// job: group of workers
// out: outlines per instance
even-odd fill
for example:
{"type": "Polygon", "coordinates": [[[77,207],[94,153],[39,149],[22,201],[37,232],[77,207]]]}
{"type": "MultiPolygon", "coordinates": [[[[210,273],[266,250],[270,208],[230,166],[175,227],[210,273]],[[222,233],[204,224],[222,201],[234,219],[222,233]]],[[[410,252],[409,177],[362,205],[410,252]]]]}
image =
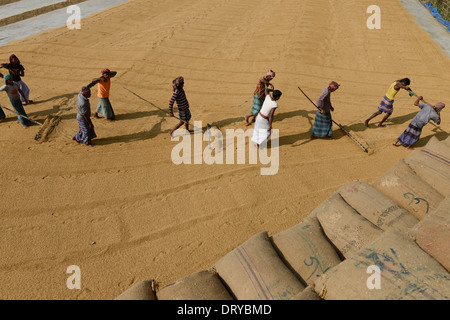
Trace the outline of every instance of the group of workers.
{"type": "MultiPolygon", "coordinates": [[[[78,104],[77,119],[80,129],[72,139],[88,146],[92,146],[92,140],[97,137],[91,117],[99,119],[99,113],[109,121],[115,121],[115,114],[109,99],[111,83],[111,79],[117,75],[116,71],[105,69],[101,71],[101,76],[92,80],[90,84],[82,88],[78,95],[77,106],[78,104]],[[96,111],[92,117],[89,98],[91,97],[91,88],[98,84],[98,105],[96,111]]],[[[253,101],[251,111],[245,118],[247,125],[254,123],[254,132],[252,141],[258,146],[268,141],[272,131],[272,124],[279,100],[283,93],[275,88],[271,82],[277,74],[271,69],[267,74],[260,79],[253,94],[253,101]]],[[[0,78],[4,78],[5,84],[0,87],[0,91],[6,92],[22,126],[27,129],[31,123],[22,105],[33,103],[29,98],[31,89],[21,80],[25,75],[25,69],[17,56],[12,54],[9,62],[0,65],[10,72],[5,76],[0,72],[0,78]]],[[[401,145],[410,148],[419,140],[423,127],[432,120],[437,124],[441,124],[441,111],[446,105],[442,102],[432,105],[425,103],[421,95],[414,104],[421,109],[411,122],[406,130],[392,143],[396,146],[401,145]]],[[[332,115],[334,108],[331,102],[331,94],[340,88],[340,84],[332,80],[323,90],[317,101],[317,109],[311,134],[311,139],[321,138],[332,139],[333,124],[332,115]]],[[[174,117],[173,107],[176,101],[178,109],[179,122],[170,132],[170,136],[184,124],[186,129],[190,132],[189,123],[192,116],[184,88],[184,77],[178,77],[172,81],[173,93],[169,103],[169,115],[174,117]]],[[[392,83],[379,105],[377,111],[363,123],[368,127],[371,120],[381,114],[386,114],[377,127],[383,127],[387,119],[392,115],[395,98],[398,92],[402,89],[408,91],[411,97],[415,94],[410,87],[411,80],[407,78],[403,78],[392,83]]],[[[6,117],[0,106],[0,121],[6,117]]]]}

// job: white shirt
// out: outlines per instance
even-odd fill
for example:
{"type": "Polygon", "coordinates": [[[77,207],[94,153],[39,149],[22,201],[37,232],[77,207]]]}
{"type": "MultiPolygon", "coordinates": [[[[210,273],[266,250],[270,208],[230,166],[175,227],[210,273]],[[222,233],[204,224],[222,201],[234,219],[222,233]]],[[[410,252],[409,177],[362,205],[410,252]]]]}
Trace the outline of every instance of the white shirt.
{"type": "Polygon", "coordinates": [[[276,101],[272,100],[271,96],[269,95],[267,95],[264,102],[260,112],[263,116],[268,117],[272,109],[278,108],[278,105],[276,101]]]}
{"type": "Polygon", "coordinates": [[[6,91],[10,100],[20,100],[19,91],[19,87],[18,85],[14,83],[13,85],[4,85],[0,87],[0,92],[2,91],[6,91]]]}

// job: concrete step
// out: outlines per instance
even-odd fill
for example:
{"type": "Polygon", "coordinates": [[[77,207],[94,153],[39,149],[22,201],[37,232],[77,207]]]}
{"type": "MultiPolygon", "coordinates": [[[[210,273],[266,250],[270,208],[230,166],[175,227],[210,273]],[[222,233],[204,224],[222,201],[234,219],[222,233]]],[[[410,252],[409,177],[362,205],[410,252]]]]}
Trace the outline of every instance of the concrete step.
{"type": "Polygon", "coordinates": [[[23,0],[17,3],[13,3],[3,6],[0,15],[0,27],[8,25],[31,18],[47,13],[60,9],[65,8],[88,0],[42,0],[38,1],[34,0],[23,0]]]}

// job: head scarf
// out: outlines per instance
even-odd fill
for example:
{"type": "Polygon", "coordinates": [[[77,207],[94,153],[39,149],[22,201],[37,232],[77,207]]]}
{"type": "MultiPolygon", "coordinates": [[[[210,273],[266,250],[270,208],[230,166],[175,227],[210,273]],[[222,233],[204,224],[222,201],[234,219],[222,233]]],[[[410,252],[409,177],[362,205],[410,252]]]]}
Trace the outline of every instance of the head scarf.
{"type": "Polygon", "coordinates": [[[6,86],[8,84],[7,81],[12,78],[12,76],[8,74],[9,75],[7,75],[4,77],[5,81],[6,86]]]}
{"type": "Polygon", "coordinates": [[[85,96],[89,93],[91,92],[91,91],[89,87],[84,87],[81,89],[81,93],[85,96]]]}
{"type": "Polygon", "coordinates": [[[14,63],[12,61],[15,57],[18,61],[18,64],[20,64],[20,60],[18,58],[15,54],[12,54],[9,59],[11,64],[14,63]]]}
{"type": "Polygon", "coordinates": [[[435,107],[439,112],[444,108],[445,108],[445,104],[441,102],[440,102],[436,104],[435,107]]]}
{"type": "Polygon", "coordinates": [[[273,70],[270,70],[266,75],[266,76],[270,76],[272,79],[275,78],[276,74],[273,70]]]}
{"type": "Polygon", "coordinates": [[[173,81],[173,85],[174,89],[177,89],[179,85],[183,85],[184,83],[184,78],[181,76],[176,78],[173,81]]]}
{"type": "Polygon", "coordinates": [[[331,87],[335,87],[333,88],[338,89],[340,86],[340,84],[336,83],[338,82],[333,81],[328,85],[331,87]]]}

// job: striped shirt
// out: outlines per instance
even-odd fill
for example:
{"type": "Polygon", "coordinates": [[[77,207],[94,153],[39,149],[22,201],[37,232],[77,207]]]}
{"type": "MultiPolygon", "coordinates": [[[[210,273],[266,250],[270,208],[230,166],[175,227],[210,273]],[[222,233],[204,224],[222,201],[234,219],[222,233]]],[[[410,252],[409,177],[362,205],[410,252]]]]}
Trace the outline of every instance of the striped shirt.
{"type": "Polygon", "coordinates": [[[176,100],[177,105],[179,110],[184,110],[189,108],[189,104],[186,97],[185,92],[183,89],[176,89],[174,92],[172,97],[169,103],[169,109],[170,113],[173,113],[173,106],[176,100]]]}

